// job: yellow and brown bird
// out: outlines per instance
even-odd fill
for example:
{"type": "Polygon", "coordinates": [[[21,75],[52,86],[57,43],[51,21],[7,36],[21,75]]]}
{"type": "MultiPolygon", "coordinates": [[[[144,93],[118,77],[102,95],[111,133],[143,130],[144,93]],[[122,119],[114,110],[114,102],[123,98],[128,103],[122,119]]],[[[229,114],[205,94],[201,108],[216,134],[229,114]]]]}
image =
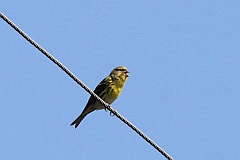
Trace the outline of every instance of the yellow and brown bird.
{"type": "MultiPolygon", "coordinates": [[[[94,93],[98,95],[101,99],[105,101],[106,103],[111,104],[115,101],[120,94],[129,75],[128,74],[129,72],[127,68],[123,66],[119,66],[112,70],[110,74],[100,82],[96,88],[95,87],[94,93]]],[[[93,96],[91,96],[88,101],[84,109],[81,114],[76,120],[71,123],[71,125],[75,125],[75,129],[78,126],[85,116],[95,110],[98,110],[106,108],[93,96]]]]}

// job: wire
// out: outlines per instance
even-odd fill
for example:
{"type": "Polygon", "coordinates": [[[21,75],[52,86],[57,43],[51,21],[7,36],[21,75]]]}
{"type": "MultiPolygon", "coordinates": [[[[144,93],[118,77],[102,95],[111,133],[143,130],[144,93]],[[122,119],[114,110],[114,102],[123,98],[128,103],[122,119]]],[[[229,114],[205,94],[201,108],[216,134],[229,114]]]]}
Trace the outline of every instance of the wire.
{"type": "Polygon", "coordinates": [[[2,13],[0,11],[0,17],[7,23],[15,30],[21,35],[36,48],[41,52],[53,62],[57,65],[66,73],[76,82],[83,88],[91,95],[93,96],[112,113],[126,124],[136,132],[151,145],[157,150],[164,156],[169,160],[173,160],[173,158],[168,154],[153,141],[148,137],[141,131],[135,126],[125,118],[121,115],[108,104],[105,102],[99,97],[90,89],[82,82],[69,70],[55,58],[42,47],[33,40],[25,33],[11,21],[2,13]]]}

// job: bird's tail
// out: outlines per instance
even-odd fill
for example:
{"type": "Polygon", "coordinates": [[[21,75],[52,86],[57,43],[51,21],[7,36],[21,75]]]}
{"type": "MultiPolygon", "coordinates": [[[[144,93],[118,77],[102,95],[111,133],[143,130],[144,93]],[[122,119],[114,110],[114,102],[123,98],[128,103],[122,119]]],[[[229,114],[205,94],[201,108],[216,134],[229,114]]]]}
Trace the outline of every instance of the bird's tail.
{"type": "Polygon", "coordinates": [[[71,123],[71,125],[75,125],[75,128],[77,128],[80,123],[87,114],[83,114],[83,112],[78,118],[71,123]]]}

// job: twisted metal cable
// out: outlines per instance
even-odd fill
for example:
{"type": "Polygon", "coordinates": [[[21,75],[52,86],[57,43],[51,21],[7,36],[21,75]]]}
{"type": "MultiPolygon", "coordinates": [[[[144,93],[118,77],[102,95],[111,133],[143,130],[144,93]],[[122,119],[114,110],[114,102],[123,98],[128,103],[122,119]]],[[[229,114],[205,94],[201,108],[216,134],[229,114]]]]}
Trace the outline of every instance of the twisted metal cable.
{"type": "Polygon", "coordinates": [[[173,160],[173,158],[168,154],[153,141],[148,137],[141,131],[135,126],[125,118],[121,115],[108,104],[105,102],[99,97],[90,89],[82,82],[69,70],[55,58],[42,47],[33,40],[25,33],[11,21],[2,13],[0,11],[0,17],[7,23],[15,30],[21,35],[36,48],[41,52],[53,62],[57,65],[65,72],[76,82],[91,95],[92,95],[103,105],[112,113],[126,124],[142,137],[144,139],[157,150],[164,156],[169,160],[173,160]]]}

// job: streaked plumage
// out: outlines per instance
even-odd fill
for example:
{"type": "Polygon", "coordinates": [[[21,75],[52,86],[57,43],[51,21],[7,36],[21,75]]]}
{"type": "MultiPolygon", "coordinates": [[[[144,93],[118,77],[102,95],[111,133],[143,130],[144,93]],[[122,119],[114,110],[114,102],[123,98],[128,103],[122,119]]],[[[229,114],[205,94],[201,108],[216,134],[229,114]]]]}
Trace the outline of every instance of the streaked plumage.
{"type": "MultiPolygon", "coordinates": [[[[96,93],[100,98],[106,102],[106,103],[111,104],[115,101],[120,94],[123,88],[128,76],[129,71],[128,71],[126,67],[122,66],[119,66],[112,70],[110,74],[100,82],[96,88],[95,87],[94,93],[96,93]]],[[[85,116],[95,110],[103,109],[105,108],[104,106],[100,104],[100,102],[96,100],[97,99],[92,96],[91,96],[88,101],[84,109],[81,114],[76,120],[71,123],[71,125],[75,125],[75,129],[78,126],[85,116]]]]}

